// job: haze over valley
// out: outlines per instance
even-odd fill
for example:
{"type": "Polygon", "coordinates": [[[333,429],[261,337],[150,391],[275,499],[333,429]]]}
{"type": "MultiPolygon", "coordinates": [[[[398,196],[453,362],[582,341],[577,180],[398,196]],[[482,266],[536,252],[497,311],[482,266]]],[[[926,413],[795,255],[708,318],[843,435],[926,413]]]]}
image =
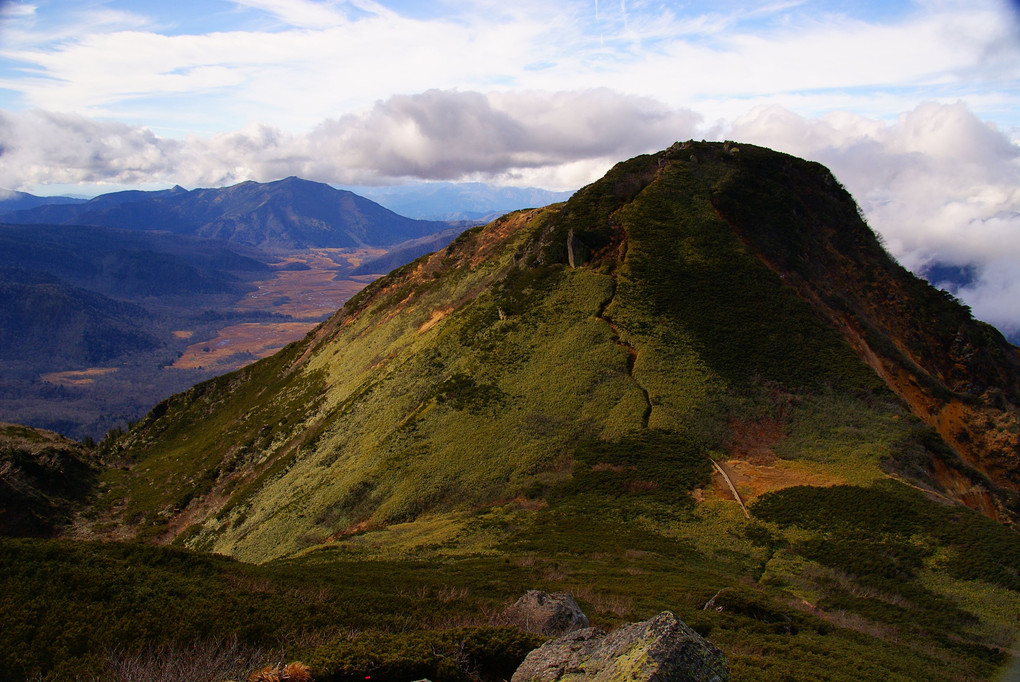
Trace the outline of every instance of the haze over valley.
{"type": "Polygon", "coordinates": [[[102,196],[87,202],[57,203],[38,198],[37,206],[4,212],[0,218],[0,286],[4,287],[0,344],[1,420],[47,428],[71,437],[101,439],[111,428],[124,426],[170,394],[268,355],[303,336],[374,278],[422,254],[445,245],[463,229],[463,225],[407,219],[352,193],[293,178],[265,185],[254,183],[218,190],[122,193],[102,196]]]}

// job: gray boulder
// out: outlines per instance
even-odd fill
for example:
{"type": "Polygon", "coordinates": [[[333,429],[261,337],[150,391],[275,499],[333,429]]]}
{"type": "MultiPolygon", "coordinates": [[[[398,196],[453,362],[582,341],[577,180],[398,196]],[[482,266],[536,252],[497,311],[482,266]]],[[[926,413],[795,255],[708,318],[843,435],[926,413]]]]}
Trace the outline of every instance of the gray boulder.
{"type": "Polygon", "coordinates": [[[609,634],[596,628],[588,628],[572,632],[549,642],[529,654],[512,677],[512,682],[594,681],[598,682],[618,680],[657,682],[727,682],[729,678],[728,662],[722,652],[690,628],[671,612],[665,611],[649,620],[626,625],[609,634]]]}
{"type": "Polygon", "coordinates": [[[505,624],[515,626],[524,631],[547,636],[557,636],[576,630],[589,627],[589,621],[574,599],[567,593],[550,594],[536,590],[531,590],[502,613],[499,621],[505,624]]]}

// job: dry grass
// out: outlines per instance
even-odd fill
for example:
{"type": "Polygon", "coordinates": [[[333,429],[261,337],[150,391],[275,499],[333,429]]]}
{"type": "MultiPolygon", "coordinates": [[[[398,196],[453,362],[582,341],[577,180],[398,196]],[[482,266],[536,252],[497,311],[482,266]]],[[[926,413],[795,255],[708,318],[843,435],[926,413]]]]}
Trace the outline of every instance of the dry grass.
{"type": "Polygon", "coordinates": [[[245,323],[229,326],[219,330],[215,338],[192,344],[184,352],[171,366],[176,369],[214,368],[229,371],[250,363],[252,359],[268,357],[290,342],[303,338],[311,328],[315,327],[316,319],[303,322],[245,323]]]}
{"type": "Polygon", "coordinates": [[[853,630],[860,633],[888,641],[899,641],[897,627],[872,621],[856,613],[843,610],[826,611],[804,601],[793,600],[789,604],[797,609],[808,613],[838,627],[853,630]]]}
{"type": "Polygon", "coordinates": [[[512,557],[511,562],[512,564],[519,567],[529,567],[533,566],[537,563],[538,559],[535,554],[525,554],[527,555],[512,557]]]}
{"type": "Polygon", "coordinates": [[[248,678],[249,682],[312,682],[313,679],[309,671],[309,667],[299,662],[295,662],[285,665],[281,664],[268,666],[251,674],[248,678]]]}
{"type": "MultiPolygon", "coordinates": [[[[222,682],[226,680],[244,680],[269,660],[282,659],[283,651],[269,650],[240,642],[236,637],[226,640],[197,641],[189,645],[165,645],[138,652],[110,651],[104,669],[85,676],[76,677],[74,682],[182,682],[222,682]]],[[[279,680],[292,680],[296,682],[310,682],[312,677],[275,678],[279,680]]],[[[51,676],[35,678],[36,682],[57,682],[58,678],[51,676]]]]}
{"type": "Polygon", "coordinates": [[[93,384],[96,377],[116,372],[118,368],[114,367],[106,368],[97,368],[83,370],[56,372],[41,375],[42,381],[46,383],[63,386],[87,386],[93,384]]]}
{"type": "Polygon", "coordinates": [[[548,567],[542,570],[541,576],[542,580],[552,582],[562,581],[568,577],[567,573],[558,567],[548,567]]]}
{"type": "Polygon", "coordinates": [[[745,461],[754,464],[765,465],[773,463],[776,458],[772,448],[782,441],[785,436],[785,422],[780,419],[764,417],[748,420],[742,420],[734,417],[729,420],[730,435],[727,446],[732,458],[745,461]]]}
{"type": "Polygon", "coordinates": [[[632,549],[626,549],[623,553],[623,557],[630,559],[638,559],[643,558],[649,555],[648,551],[632,549]]]}
{"type": "Polygon", "coordinates": [[[574,596],[592,605],[598,613],[610,613],[620,617],[628,615],[633,609],[633,599],[625,596],[597,591],[593,586],[580,586],[574,589],[574,596]]]}

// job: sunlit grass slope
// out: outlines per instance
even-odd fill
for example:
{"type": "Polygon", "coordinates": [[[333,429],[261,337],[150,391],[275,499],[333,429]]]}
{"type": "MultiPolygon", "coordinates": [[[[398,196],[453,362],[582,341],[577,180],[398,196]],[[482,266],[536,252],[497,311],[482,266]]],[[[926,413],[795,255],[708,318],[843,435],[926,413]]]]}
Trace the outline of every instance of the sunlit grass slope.
{"type": "MultiPolygon", "coordinates": [[[[848,239],[874,240],[846,193],[821,166],[759,149],[692,143],[625,162],[562,205],[519,212],[463,234],[448,249],[413,262],[369,286],[333,318],[280,354],[171,398],[124,435],[104,443],[109,462],[97,504],[80,526],[82,536],[152,538],[298,575],[377,575],[379,589],[462,595],[458,613],[475,625],[527,587],[573,591],[598,622],[609,625],[672,608],[727,651],[738,679],[910,679],[988,678],[1006,662],[1020,616],[1017,534],[947,499],[950,491],[926,495],[910,486],[935,486],[930,467],[966,471],[953,452],[898,399],[806,289],[776,265],[785,251],[810,259],[816,238],[791,245],[775,234],[786,213],[755,185],[747,167],[768,159],[770,172],[790,174],[806,228],[848,234],[848,239]],[[747,518],[714,471],[714,460],[728,467],[750,511],[747,518]],[[761,239],[748,238],[747,231],[763,225],[761,239]]],[[[340,637],[308,651],[326,680],[357,672],[358,646],[340,637]]],[[[431,629],[455,623],[453,615],[408,627],[431,629]]]]}
{"type": "MultiPolygon", "coordinates": [[[[130,469],[110,475],[108,501],[127,499],[119,517],[147,533],[183,533],[189,546],[262,562],[351,532],[412,520],[426,512],[449,511],[515,498],[535,486],[570,476],[579,444],[594,440],[612,442],[641,431],[663,431],[683,440],[704,460],[724,455],[731,421],[769,418],[781,410],[792,432],[809,413],[799,405],[882,390],[881,381],[859,361],[847,343],[769,270],[715,213],[706,193],[729,173],[727,164],[659,163],[650,156],[627,162],[562,206],[519,213],[463,235],[448,250],[414,262],[367,290],[315,333],[273,359],[199,387],[164,404],[119,444],[130,469]],[[573,269],[561,261],[570,229],[595,252],[591,263],[573,269]],[[795,393],[797,400],[775,397],[777,391],[795,393]]],[[[882,449],[857,454],[853,467],[873,467],[910,428],[889,419],[891,400],[880,396],[874,402],[874,426],[863,440],[882,449]]],[[[810,417],[840,418],[838,411],[810,411],[810,417]]],[[[818,433],[836,424],[811,424],[818,433]]]]}

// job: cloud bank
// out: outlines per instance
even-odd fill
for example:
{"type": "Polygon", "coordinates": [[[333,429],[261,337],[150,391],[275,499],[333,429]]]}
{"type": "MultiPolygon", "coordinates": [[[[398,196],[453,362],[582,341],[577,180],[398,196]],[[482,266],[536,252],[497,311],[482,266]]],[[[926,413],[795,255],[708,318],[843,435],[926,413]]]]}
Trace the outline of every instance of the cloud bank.
{"type": "Polygon", "coordinates": [[[527,178],[542,184],[573,187],[595,179],[592,173],[622,158],[668,146],[673,141],[693,135],[702,118],[691,110],[674,110],[657,101],[598,89],[579,92],[483,93],[431,90],[420,94],[394,96],[362,112],[324,121],[305,134],[291,134],[267,125],[251,125],[239,131],[180,140],[158,137],[147,129],[104,120],[42,111],[0,114],[0,186],[19,189],[40,184],[109,182],[114,184],[165,183],[191,185],[221,185],[250,179],[264,181],[292,175],[341,184],[385,184],[404,178],[434,180],[527,178]]]}
{"type": "Polygon", "coordinates": [[[979,119],[963,104],[924,103],[888,122],[842,111],[811,118],[777,106],[758,107],[731,122],[707,125],[697,112],[604,89],[570,92],[469,92],[442,90],[389,97],[360,112],[323,121],[304,134],[292,134],[267,125],[253,125],[234,132],[177,139],[162,138],[147,129],[118,122],[43,111],[0,113],[0,188],[31,190],[39,185],[85,183],[221,186],[247,180],[268,181],[291,175],[338,184],[393,184],[403,180],[476,180],[567,189],[594,181],[617,161],[693,137],[727,138],[766,146],[824,163],[848,187],[895,257],[916,273],[935,265],[968,266],[976,277],[954,292],[973,308],[975,315],[1014,335],[1020,334],[1020,180],[1020,147],[995,126],[979,119]]]}

